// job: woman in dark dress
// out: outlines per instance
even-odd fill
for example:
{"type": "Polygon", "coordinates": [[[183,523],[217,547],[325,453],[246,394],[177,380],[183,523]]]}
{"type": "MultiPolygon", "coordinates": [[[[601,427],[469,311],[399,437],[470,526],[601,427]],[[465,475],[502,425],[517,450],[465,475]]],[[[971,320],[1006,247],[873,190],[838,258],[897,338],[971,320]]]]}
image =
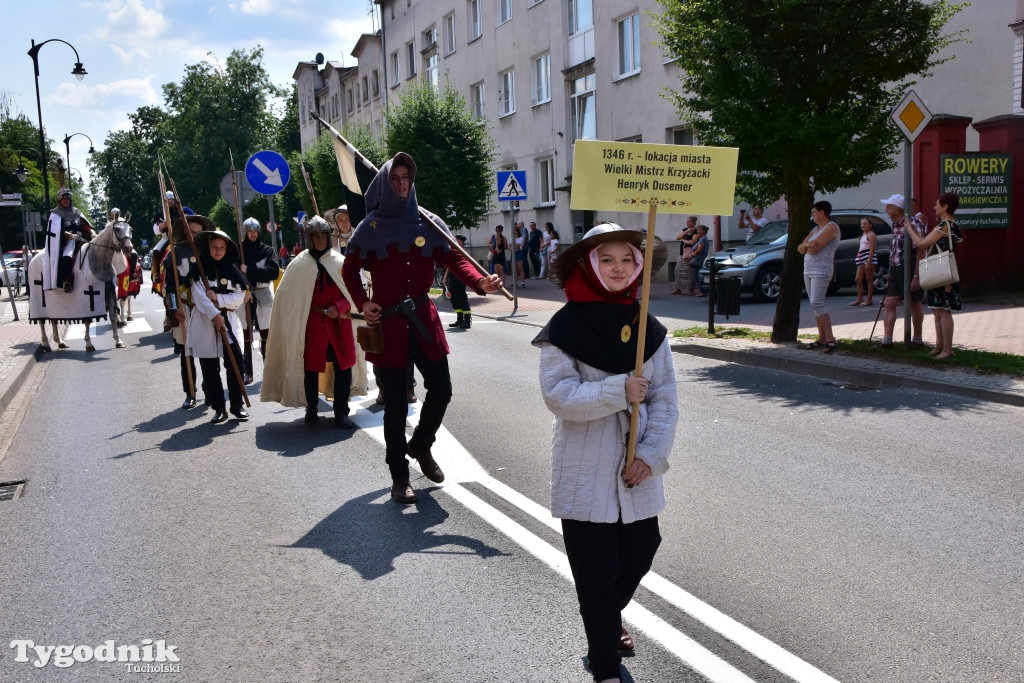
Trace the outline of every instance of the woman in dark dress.
{"type": "MultiPolygon", "coordinates": [[[[927,290],[927,304],[933,311],[936,335],[936,343],[930,354],[941,360],[954,355],[952,347],[954,326],[952,310],[961,311],[960,283],[956,282],[939,288],[927,290]]],[[[964,239],[953,217],[959,203],[959,199],[957,193],[946,193],[939,197],[934,208],[939,224],[924,237],[918,236],[914,230],[906,231],[919,249],[926,249],[934,244],[938,243],[938,247],[945,251],[952,250],[964,239]]]]}

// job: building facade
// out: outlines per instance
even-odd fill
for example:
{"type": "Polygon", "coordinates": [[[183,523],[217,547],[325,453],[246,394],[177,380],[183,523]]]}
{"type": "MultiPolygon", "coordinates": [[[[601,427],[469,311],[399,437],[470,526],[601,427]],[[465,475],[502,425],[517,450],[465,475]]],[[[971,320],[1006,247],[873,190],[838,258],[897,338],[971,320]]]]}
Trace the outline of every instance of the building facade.
{"type": "MultiPolygon", "coordinates": [[[[646,221],[645,214],[570,211],[573,143],[578,138],[675,144],[700,144],[663,92],[680,86],[678,67],[658,48],[659,36],[649,16],[660,14],[663,6],[652,0],[377,0],[382,31],[361,37],[352,53],[358,64],[339,81],[343,100],[341,124],[366,124],[379,133],[387,105],[398,101],[404,87],[415,78],[442,87],[449,83],[465,96],[468,108],[485,117],[499,149],[494,170],[519,169],[527,171],[529,200],[520,203],[516,220],[554,223],[564,243],[574,242],[597,220],[612,220],[636,229],[646,221]]],[[[955,56],[913,86],[933,113],[963,116],[979,121],[1001,115],[1024,112],[1021,81],[1024,46],[1024,0],[989,0],[967,6],[949,24],[948,33],[966,29],[968,41],[955,43],[942,56],[955,56]]],[[[883,208],[878,199],[903,190],[903,155],[898,156],[896,169],[878,174],[862,185],[824,196],[838,208],[883,208]]],[[[327,70],[303,62],[296,70],[302,114],[302,98],[322,112],[334,94],[327,70]]],[[[508,207],[499,206],[496,189],[491,211],[469,235],[470,245],[483,246],[497,223],[509,223],[508,207]]],[[[721,219],[723,242],[741,241],[746,233],[738,227],[738,211],[721,219]]],[[[684,217],[672,215],[658,221],[657,235],[673,241],[684,217]]],[[[767,218],[786,217],[785,200],[769,203],[767,218]]],[[[317,129],[303,118],[303,148],[316,139],[317,129]]],[[[977,132],[968,132],[967,149],[977,149],[977,132]]],[[[934,197],[923,197],[922,204],[930,208],[934,197]]],[[[712,216],[700,216],[701,222],[712,225],[712,216]]]]}

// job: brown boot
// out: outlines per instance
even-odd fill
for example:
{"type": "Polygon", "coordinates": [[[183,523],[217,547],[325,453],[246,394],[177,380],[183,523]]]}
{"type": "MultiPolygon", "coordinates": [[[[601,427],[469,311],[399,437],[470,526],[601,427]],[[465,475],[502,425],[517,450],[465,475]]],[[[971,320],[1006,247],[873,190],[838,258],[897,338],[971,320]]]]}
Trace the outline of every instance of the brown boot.
{"type": "Polygon", "coordinates": [[[397,502],[404,504],[411,504],[415,503],[417,499],[415,491],[412,488],[408,480],[403,481],[397,481],[393,483],[391,490],[391,497],[397,502]]]}
{"type": "Polygon", "coordinates": [[[407,454],[418,462],[424,475],[431,481],[435,483],[442,483],[445,478],[443,472],[434,459],[429,449],[421,451],[408,444],[407,449],[407,454]]]}

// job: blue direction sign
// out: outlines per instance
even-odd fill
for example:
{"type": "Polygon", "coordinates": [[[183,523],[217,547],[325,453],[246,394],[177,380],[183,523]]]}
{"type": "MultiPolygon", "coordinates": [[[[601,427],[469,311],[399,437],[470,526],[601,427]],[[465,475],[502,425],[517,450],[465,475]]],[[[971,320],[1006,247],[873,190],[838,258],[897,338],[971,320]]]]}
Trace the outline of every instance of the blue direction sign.
{"type": "Polygon", "coordinates": [[[269,150],[263,150],[253,154],[248,160],[245,167],[246,178],[253,189],[261,195],[271,195],[279,193],[287,184],[290,179],[290,170],[284,157],[275,151],[269,150]]]}
{"type": "Polygon", "coordinates": [[[497,171],[497,179],[498,197],[499,201],[527,200],[526,179],[526,170],[512,170],[510,171],[497,171]]]}
{"type": "Polygon", "coordinates": [[[298,214],[296,219],[299,226],[303,226],[302,225],[307,212],[300,210],[298,214]]]}

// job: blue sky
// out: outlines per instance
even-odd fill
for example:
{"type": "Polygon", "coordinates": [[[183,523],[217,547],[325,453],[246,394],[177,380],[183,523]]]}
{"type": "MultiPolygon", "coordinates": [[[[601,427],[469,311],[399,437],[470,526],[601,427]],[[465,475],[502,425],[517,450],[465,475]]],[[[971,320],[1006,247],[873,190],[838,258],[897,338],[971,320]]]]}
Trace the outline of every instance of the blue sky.
{"type": "MultiPolygon", "coordinates": [[[[329,59],[355,64],[350,53],[360,35],[378,28],[370,14],[371,0],[238,0],[234,2],[172,0],[5,0],[3,4],[4,41],[0,41],[0,91],[34,123],[38,123],[32,62],[28,54],[33,39],[38,43],[57,37],[74,45],[88,74],[80,83],[71,73],[75,62],[73,49],[56,41],[47,44],[38,52],[43,125],[56,144],[49,153],[65,155],[64,136],[84,132],[100,150],[109,131],[128,128],[128,114],[145,105],[162,106],[162,84],[180,81],[186,65],[213,58],[222,62],[232,50],[263,45],[266,66],[274,83],[290,87],[296,64],[321,52],[329,59]]],[[[82,173],[88,183],[87,153],[90,140],[79,134],[70,141],[71,166],[82,173]]]]}

